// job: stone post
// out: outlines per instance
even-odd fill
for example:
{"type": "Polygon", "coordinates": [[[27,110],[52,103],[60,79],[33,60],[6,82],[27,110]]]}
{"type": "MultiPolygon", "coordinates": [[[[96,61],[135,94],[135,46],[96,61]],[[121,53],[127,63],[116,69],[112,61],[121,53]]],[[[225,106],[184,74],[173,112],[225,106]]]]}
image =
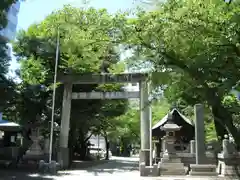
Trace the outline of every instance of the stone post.
{"type": "Polygon", "coordinates": [[[195,116],[195,131],[196,149],[196,164],[204,164],[205,160],[206,160],[205,147],[205,135],[204,118],[204,108],[202,104],[197,104],[194,106],[195,116]]]}
{"type": "Polygon", "coordinates": [[[218,155],[218,174],[219,172],[220,176],[227,177],[230,179],[237,179],[239,178],[240,166],[240,158],[239,154],[236,153],[232,143],[229,140],[227,135],[225,135],[225,139],[222,142],[222,146],[223,150],[221,154],[220,152],[218,155]]]}
{"type": "Polygon", "coordinates": [[[69,157],[68,140],[69,132],[71,107],[72,93],[72,84],[70,83],[66,84],[64,84],[64,90],[62,106],[61,126],[60,129],[60,141],[59,143],[60,147],[58,157],[58,161],[60,164],[62,168],[67,168],[69,165],[69,157]]]}
{"type": "Polygon", "coordinates": [[[150,152],[150,124],[149,115],[150,111],[148,97],[148,85],[146,81],[141,81],[140,83],[139,81],[140,95],[140,123],[141,129],[140,127],[141,137],[141,149],[140,158],[140,162],[145,162],[145,165],[149,166],[150,152]]]}
{"type": "Polygon", "coordinates": [[[196,144],[195,140],[191,140],[190,143],[190,152],[191,154],[195,154],[196,152],[196,144]]]}
{"type": "Polygon", "coordinates": [[[223,150],[222,151],[223,157],[228,158],[231,153],[232,152],[229,152],[230,143],[227,135],[225,135],[224,138],[225,138],[222,142],[222,146],[223,150]]]}
{"type": "Polygon", "coordinates": [[[197,104],[194,106],[195,120],[195,130],[196,154],[196,164],[190,164],[190,169],[191,169],[189,173],[192,176],[216,176],[217,174],[216,169],[216,165],[210,164],[206,164],[206,160],[205,143],[205,136],[204,117],[204,108],[202,104],[197,104]]]}
{"type": "Polygon", "coordinates": [[[166,148],[166,144],[165,135],[162,139],[161,145],[161,149],[163,153],[165,152],[166,148]]]}

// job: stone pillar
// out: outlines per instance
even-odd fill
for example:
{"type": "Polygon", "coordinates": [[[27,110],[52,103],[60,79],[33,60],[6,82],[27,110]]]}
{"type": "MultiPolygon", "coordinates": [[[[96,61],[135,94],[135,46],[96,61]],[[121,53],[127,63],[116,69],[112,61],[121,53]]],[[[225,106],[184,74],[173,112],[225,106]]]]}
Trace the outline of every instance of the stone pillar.
{"type": "Polygon", "coordinates": [[[140,121],[141,127],[140,131],[141,135],[141,146],[140,161],[142,162],[144,158],[145,165],[149,165],[150,151],[150,124],[149,113],[150,111],[148,97],[148,85],[146,81],[141,81],[140,83],[139,81],[140,95],[140,121]]]}
{"type": "Polygon", "coordinates": [[[157,143],[156,146],[156,156],[158,160],[160,158],[161,148],[161,143],[157,143]]]}
{"type": "Polygon", "coordinates": [[[60,132],[60,140],[59,145],[60,147],[58,157],[58,161],[62,167],[63,168],[67,168],[69,165],[69,158],[68,139],[69,133],[70,127],[69,129],[70,123],[71,104],[72,96],[72,84],[70,83],[66,84],[64,84],[64,91],[62,107],[61,125],[60,132]]]}
{"type": "Polygon", "coordinates": [[[161,145],[161,151],[164,153],[166,149],[166,143],[165,136],[160,140],[162,140],[161,145]]]}
{"type": "Polygon", "coordinates": [[[191,140],[190,143],[190,152],[191,154],[195,154],[196,152],[196,144],[195,140],[191,140]]]}
{"type": "Polygon", "coordinates": [[[197,104],[194,106],[195,120],[195,131],[196,149],[196,164],[204,164],[205,160],[206,160],[205,147],[205,134],[204,117],[204,108],[202,104],[197,104]]]}
{"type": "Polygon", "coordinates": [[[204,117],[204,108],[202,104],[196,104],[194,108],[195,118],[195,138],[196,146],[196,164],[190,164],[190,169],[192,170],[188,173],[192,176],[216,176],[217,174],[216,169],[216,165],[208,164],[206,164],[205,142],[205,136],[204,117]]]}

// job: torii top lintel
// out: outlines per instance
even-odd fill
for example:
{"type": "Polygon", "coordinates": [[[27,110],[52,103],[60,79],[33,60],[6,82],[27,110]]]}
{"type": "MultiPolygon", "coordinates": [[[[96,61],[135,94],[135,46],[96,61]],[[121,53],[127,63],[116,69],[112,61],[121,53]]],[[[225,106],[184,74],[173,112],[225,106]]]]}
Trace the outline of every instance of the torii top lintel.
{"type": "Polygon", "coordinates": [[[82,84],[96,84],[115,83],[137,83],[141,81],[145,81],[147,79],[148,75],[147,73],[130,73],[114,74],[107,73],[103,74],[69,74],[59,75],[58,77],[58,81],[60,81],[62,83],[82,84]]]}

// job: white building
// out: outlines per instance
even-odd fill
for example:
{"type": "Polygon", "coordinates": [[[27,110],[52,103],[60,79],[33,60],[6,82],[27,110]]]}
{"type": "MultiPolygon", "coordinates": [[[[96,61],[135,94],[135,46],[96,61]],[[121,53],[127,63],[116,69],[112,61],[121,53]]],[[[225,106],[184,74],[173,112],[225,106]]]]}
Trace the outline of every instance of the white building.
{"type": "Polygon", "coordinates": [[[15,38],[18,22],[18,15],[20,8],[21,1],[24,1],[22,0],[18,0],[16,3],[11,6],[8,12],[7,19],[8,17],[8,23],[5,29],[1,30],[0,32],[0,36],[7,40],[8,41],[14,40],[15,38]]]}
{"type": "Polygon", "coordinates": [[[100,135],[96,135],[95,137],[93,134],[89,140],[92,145],[92,147],[96,148],[100,148],[101,149],[106,150],[106,143],[104,137],[100,135]]]}

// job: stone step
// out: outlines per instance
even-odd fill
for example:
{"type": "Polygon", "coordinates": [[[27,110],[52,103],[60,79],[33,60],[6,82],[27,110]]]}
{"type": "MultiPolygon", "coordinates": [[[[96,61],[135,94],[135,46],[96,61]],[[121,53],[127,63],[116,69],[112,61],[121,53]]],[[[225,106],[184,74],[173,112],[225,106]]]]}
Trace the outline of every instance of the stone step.
{"type": "Polygon", "coordinates": [[[172,168],[179,167],[184,168],[184,164],[182,163],[160,163],[160,165],[159,163],[160,167],[167,167],[172,168]]]}
{"type": "Polygon", "coordinates": [[[194,172],[216,172],[217,167],[215,166],[217,165],[206,164],[194,165],[196,164],[191,164],[190,167],[191,171],[194,172]]]}
{"type": "Polygon", "coordinates": [[[193,169],[210,169],[208,168],[212,169],[216,168],[216,165],[210,164],[190,164],[190,167],[193,169]]]}
{"type": "Polygon", "coordinates": [[[171,169],[164,167],[160,167],[160,171],[184,171],[185,173],[185,169],[183,168],[177,168],[171,169]]]}
{"type": "Polygon", "coordinates": [[[194,171],[190,171],[189,174],[191,176],[216,176],[219,174],[216,172],[209,172],[211,171],[207,172],[201,172],[197,171],[199,172],[194,171]]]}
{"type": "Polygon", "coordinates": [[[185,175],[186,174],[185,171],[179,171],[181,170],[177,171],[179,170],[175,171],[160,171],[160,175],[162,176],[163,175],[170,175],[172,176],[177,175],[175,176],[180,175],[185,175]]]}
{"type": "Polygon", "coordinates": [[[168,159],[170,158],[161,158],[161,162],[165,163],[166,162],[179,163],[181,163],[181,159],[180,158],[174,159],[170,159],[172,158],[168,159]]]}

